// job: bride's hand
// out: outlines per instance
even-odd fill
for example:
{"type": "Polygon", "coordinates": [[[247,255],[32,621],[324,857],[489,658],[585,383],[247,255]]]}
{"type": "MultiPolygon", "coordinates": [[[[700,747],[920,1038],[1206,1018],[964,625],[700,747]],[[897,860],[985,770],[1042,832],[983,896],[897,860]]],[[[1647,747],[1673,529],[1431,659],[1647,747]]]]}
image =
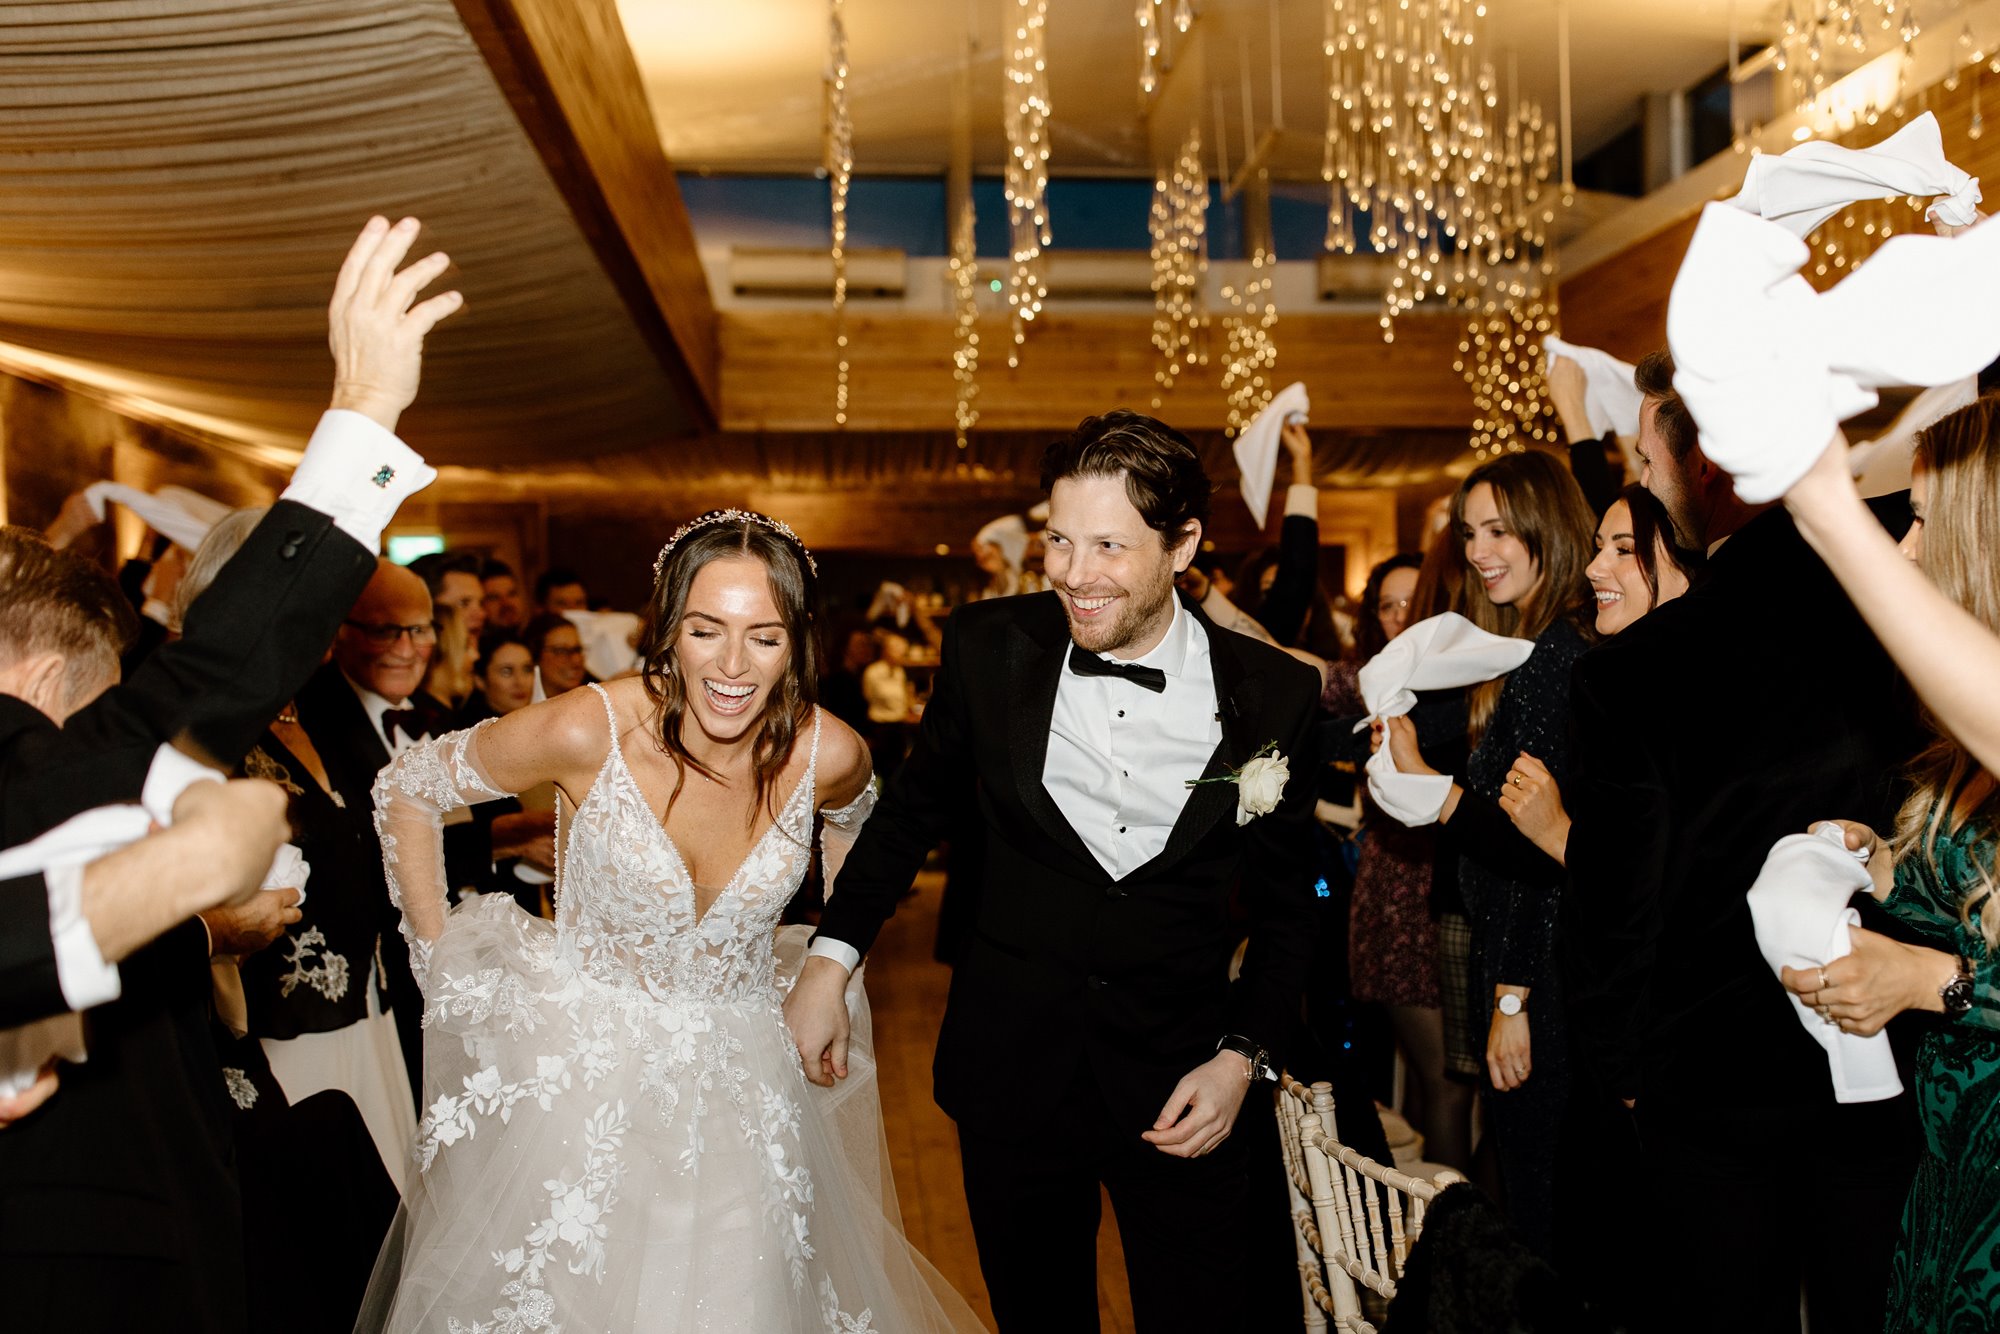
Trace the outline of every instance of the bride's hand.
{"type": "Polygon", "coordinates": [[[818,956],[809,956],[784,1004],[784,1019],[797,1046],[806,1079],[819,1086],[830,1087],[848,1074],[847,1051],[850,1034],[850,1022],[845,995],[848,972],[838,961],[818,956]]]}

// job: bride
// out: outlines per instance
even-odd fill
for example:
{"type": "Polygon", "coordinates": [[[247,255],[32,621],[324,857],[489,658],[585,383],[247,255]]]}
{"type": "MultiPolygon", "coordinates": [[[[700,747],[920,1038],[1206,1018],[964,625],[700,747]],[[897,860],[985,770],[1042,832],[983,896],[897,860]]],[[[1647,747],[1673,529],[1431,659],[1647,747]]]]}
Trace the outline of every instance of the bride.
{"type": "Polygon", "coordinates": [[[816,812],[828,886],[873,803],[867,750],[853,731],[812,704],[817,664],[809,620],[815,563],[786,524],[728,509],[704,514],[675,533],[657,560],[640,675],[577,691],[411,748],[375,785],[378,830],[425,1003],[425,1104],[416,1147],[421,1175],[379,1263],[362,1328],[472,1334],[626,1331],[972,1331],[983,1327],[901,1231],[882,1133],[860,977],[847,990],[855,1021],[846,1079],[833,1089],[809,1085],[781,1009],[804,954],[806,930],[776,923],[807,871],[816,812]],[[507,896],[481,896],[447,912],[440,829],[447,813],[550,780],[563,796],[554,923],[527,916],[507,896]]]}

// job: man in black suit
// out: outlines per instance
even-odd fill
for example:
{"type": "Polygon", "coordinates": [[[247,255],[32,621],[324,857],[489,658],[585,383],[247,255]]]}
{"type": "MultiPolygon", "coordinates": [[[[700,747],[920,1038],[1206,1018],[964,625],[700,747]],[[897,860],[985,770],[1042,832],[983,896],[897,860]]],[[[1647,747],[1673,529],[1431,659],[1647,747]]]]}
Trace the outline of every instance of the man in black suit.
{"type": "MultiPolygon", "coordinates": [[[[330,309],[335,395],[286,491],[187,615],[181,640],[164,647],[125,682],[65,716],[46,710],[51,648],[0,643],[0,844],[19,843],[88,808],[161,796],[146,788],[161,746],[178,742],[224,768],[233,767],[313,668],[374,567],[374,550],[398,503],[435,474],[393,434],[401,412],[415,396],[424,335],[460,304],[456,292],[414,302],[449,262],[438,253],[396,272],[418,231],[413,218],[394,226],[378,218],[366,227],[341,268],[330,309]]],[[[60,1089],[42,1108],[0,1133],[0,1281],[9,1321],[25,1329],[234,1331],[244,1324],[240,1211],[229,1161],[227,1105],[207,1024],[208,946],[201,923],[190,920],[119,965],[120,999],[88,1012],[89,1061],[64,1070],[60,1089]]],[[[32,955],[51,924],[28,923],[32,955]]],[[[0,616],[0,632],[33,623],[0,616]]]]}
{"type": "Polygon", "coordinates": [[[810,1077],[826,1085],[845,1072],[845,979],[962,805],[974,802],[985,827],[984,886],[970,950],[956,970],[935,1058],[935,1097],[959,1125],[968,1201],[994,1310],[1003,1330],[1094,1330],[1100,1182],[1117,1210],[1140,1329],[1239,1329],[1255,1280],[1246,1276],[1262,1179],[1276,1161],[1267,1077],[1293,1027],[1317,929],[1309,868],[1316,676],[1281,651],[1213,626],[1172,590],[1199,545],[1211,487],[1187,439],[1154,419],[1122,411],[1091,419],[1046,452],[1042,479],[1051,492],[1046,567],[1054,591],[964,606],[948,622],[938,680],[914,750],[848,856],[786,1012],[810,1077]],[[1269,748],[1290,762],[1283,789],[1230,779],[1269,748]],[[1232,983],[1232,888],[1248,912],[1249,951],[1232,983]]]}
{"type": "MultiPolygon", "coordinates": [[[[373,826],[373,786],[378,773],[413,742],[449,728],[445,709],[420,691],[436,641],[431,594],[418,574],[384,559],[337,633],[331,657],[297,695],[299,722],[319,753],[355,836],[379,848],[373,826]]],[[[401,1048],[413,1100],[421,1096],[422,1001],[409,970],[407,952],[377,855],[366,882],[338,887],[331,892],[359,895],[378,910],[382,932],[377,953],[383,974],[367,976],[363,990],[383,992],[401,1048]]],[[[290,1071],[282,1055],[273,1059],[274,1071],[289,1090],[312,1077],[309,1070],[290,1071]]],[[[447,830],[447,853],[453,851],[451,833],[474,828],[466,823],[447,830]]],[[[448,868],[457,871],[456,858],[448,855],[448,868]]]]}
{"type": "Polygon", "coordinates": [[[1682,545],[1712,552],[1690,590],[1582,658],[1573,678],[1576,751],[1564,926],[1573,1030],[1606,1099],[1633,1108],[1658,1238],[1627,1240],[1626,1251],[1657,1273],[1633,1279],[1636,1313],[1666,1329],[1796,1330],[1803,1279],[1814,1331],[1880,1329],[1899,1214],[1914,1169],[1915,1123],[1908,1095],[1880,1103],[1837,1104],[1824,1051],[1804,1031],[1758,950],[1745,897],[1774,842],[1834,814],[1882,822],[1896,809],[1895,775],[1920,745],[1896,670],[1783,509],[1746,507],[1701,451],[1692,417],[1672,389],[1672,362],[1661,352],[1641,364],[1643,482],[1667,507],[1682,545]],[[1692,1282],[1688,1254],[1714,1257],[1692,1282]]]}

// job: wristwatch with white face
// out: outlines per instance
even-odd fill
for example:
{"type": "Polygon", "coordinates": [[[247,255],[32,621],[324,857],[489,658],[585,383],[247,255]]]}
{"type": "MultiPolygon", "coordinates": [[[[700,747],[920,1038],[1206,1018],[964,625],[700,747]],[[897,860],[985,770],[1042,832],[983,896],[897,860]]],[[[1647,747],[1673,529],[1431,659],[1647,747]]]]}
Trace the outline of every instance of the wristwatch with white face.
{"type": "Polygon", "coordinates": [[[1496,1001],[1496,1007],[1501,1014],[1510,1017],[1517,1016],[1523,1012],[1525,1005],[1523,998],[1516,994],[1506,993],[1499,996],[1496,1001]]]}

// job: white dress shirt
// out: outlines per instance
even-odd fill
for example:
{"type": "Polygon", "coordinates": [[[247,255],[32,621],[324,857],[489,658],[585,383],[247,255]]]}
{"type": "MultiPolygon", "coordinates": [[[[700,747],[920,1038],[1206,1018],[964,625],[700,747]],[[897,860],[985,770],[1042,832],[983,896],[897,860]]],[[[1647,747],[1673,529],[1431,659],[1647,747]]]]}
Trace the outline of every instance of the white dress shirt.
{"type": "Polygon", "coordinates": [[[437,472],[399,438],[366,415],[343,409],[325,411],[281,499],[298,502],[329,516],[336,525],[372,552],[380,549],[383,532],[402,501],[434,480],[437,472]]]}
{"type": "Polygon", "coordinates": [[[357,696],[377,736],[393,760],[414,744],[416,739],[409,736],[406,730],[399,728],[391,735],[384,722],[384,714],[393,711],[399,712],[413,707],[407,699],[401,704],[394,703],[342,673],[343,678],[357,696]]]}
{"type": "MultiPolygon", "coordinates": [[[[1164,849],[1191,791],[1186,783],[1201,776],[1222,739],[1208,636],[1200,623],[1181,609],[1177,598],[1172,601],[1173,619],[1160,645],[1130,664],[1158,668],[1166,675],[1165,690],[1156,693],[1123,678],[1078,675],[1071,667],[1065,650],[1051,720],[1051,734],[1042,777],[1044,787],[1098,863],[1117,880],[1144,866],[1164,849]]],[[[822,936],[811,944],[809,955],[832,958],[852,971],[861,956],[847,943],[822,936]]]]}
{"type": "Polygon", "coordinates": [[[1200,777],[1222,738],[1208,638],[1205,629],[1173,600],[1173,620],[1160,644],[1130,664],[1158,668],[1166,675],[1166,689],[1157,693],[1122,678],[1078,675],[1065,656],[1052,713],[1050,739],[1043,772],[1043,786],[1099,864],[1115,879],[1123,879],[1162,852],[1190,794],[1186,781],[1200,777]]]}

